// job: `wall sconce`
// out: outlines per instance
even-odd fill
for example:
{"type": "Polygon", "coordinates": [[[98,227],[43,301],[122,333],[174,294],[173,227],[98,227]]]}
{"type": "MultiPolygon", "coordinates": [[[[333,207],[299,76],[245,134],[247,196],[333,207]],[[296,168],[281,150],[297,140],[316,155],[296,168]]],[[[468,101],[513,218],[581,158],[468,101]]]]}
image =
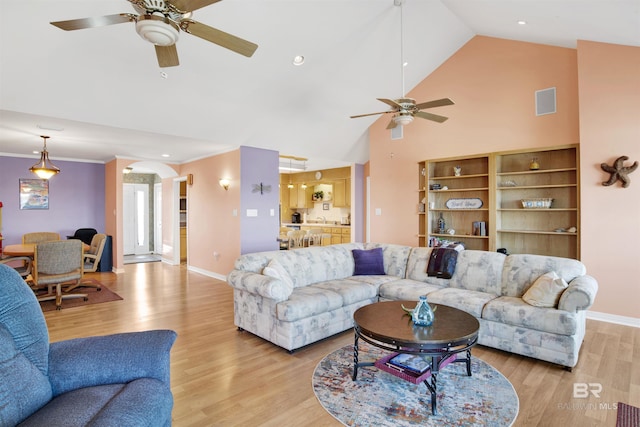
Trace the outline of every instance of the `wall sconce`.
{"type": "Polygon", "coordinates": [[[128,174],[132,172],[133,170],[133,168],[131,167],[125,167],[122,172],[124,173],[122,174],[128,174]]]}
{"type": "Polygon", "coordinates": [[[193,174],[188,174],[187,177],[187,184],[191,186],[193,185],[193,174]]]}
{"type": "Polygon", "coordinates": [[[230,180],[223,178],[222,177],[219,181],[219,185],[226,190],[228,190],[230,185],[230,180]]]}

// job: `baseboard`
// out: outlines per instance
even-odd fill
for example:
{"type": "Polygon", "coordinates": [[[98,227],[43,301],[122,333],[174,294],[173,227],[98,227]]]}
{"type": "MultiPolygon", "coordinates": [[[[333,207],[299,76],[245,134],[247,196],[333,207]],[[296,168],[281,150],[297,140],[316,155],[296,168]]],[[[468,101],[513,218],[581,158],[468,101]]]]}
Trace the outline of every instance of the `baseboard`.
{"type": "Polygon", "coordinates": [[[195,267],[189,266],[186,268],[190,271],[196,272],[200,274],[220,280],[226,282],[226,276],[221,274],[202,269],[195,267]]]}
{"type": "Polygon", "coordinates": [[[636,318],[616,315],[605,313],[591,311],[587,311],[586,316],[588,319],[600,321],[634,327],[640,328],[640,318],[636,318]]]}

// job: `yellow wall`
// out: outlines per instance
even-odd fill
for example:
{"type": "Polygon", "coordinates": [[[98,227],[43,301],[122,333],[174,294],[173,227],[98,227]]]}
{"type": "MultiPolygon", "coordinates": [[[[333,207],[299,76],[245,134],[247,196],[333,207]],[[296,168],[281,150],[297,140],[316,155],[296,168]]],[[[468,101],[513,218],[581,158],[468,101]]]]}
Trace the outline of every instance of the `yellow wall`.
{"type": "Polygon", "coordinates": [[[404,129],[404,139],[393,141],[385,128],[390,117],[379,118],[370,128],[371,223],[371,241],[416,245],[418,216],[416,212],[418,172],[417,162],[421,160],[516,149],[579,143],[581,156],[581,200],[582,204],[581,253],[589,273],[599,281],[600,289],[593,310],[615,316],[638,317],[637,303],[640,260],[633,246],[640,238],[640,172],[634,176],[636,184],[626,189],[602,187],[601,182],[609,177],[600,170],[600,163],[609,162],[622,155],[628,155],[631,160],[640,160],[640,48],[580,42],[577,50],[479,36],[474,38],[408,94],[419,102],[446,97],[452,98],[456,105],[429,110],[451,118],[442,124],[417,119],[404,129]],[[557,113],[535,117],[535,90],[557,87],[557,113]],[[382,210],[382,216],[374,215],[376,207],[382,210]]]}

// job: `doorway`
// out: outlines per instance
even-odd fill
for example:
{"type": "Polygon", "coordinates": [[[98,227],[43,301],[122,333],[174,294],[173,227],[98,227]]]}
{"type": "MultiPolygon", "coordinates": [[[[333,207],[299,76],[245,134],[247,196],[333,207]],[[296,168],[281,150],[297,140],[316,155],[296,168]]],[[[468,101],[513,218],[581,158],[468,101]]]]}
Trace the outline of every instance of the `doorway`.
{"type": "Polygon", "coordinates": [[[123,247],[124,255],[135,255],[148,254],[151,252],[149,238],[149,186],[144,184],[129,184],[125,183],[123,186],[123,247]]]}

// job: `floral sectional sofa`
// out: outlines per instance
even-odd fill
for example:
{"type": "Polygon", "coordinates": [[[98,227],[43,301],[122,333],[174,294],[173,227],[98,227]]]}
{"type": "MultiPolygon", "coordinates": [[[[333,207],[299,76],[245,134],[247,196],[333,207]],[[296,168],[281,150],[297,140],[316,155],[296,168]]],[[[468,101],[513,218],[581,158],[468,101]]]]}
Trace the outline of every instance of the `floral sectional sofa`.
{"type": "Polygon", "coordinates": [[[474,315],[480,321],[479,344],[551,362],[570,368],[576,365],[580,348],[585,334],[586,310],[593,304],[598,286],[594,278],[587,275],[585,266],[578,260],[548,256],[517,254],[507,256],[496,252],[464,250],[458,254],[455,270],[450,280],[427,275],[427,268],[432,249],[388,244],[346,244],[244,254],[236,260],[234,269],[226,279],[234,289],[234,320],[239,329],[246,330],[290,351],[320,340],[353,327],[353,313],[361,306],[384,300],[418,300],[420,295],[427,295],[429,302],[453,306],[474,315]],[[364,261],[374,259],[377,254],[380,271],[370,274],[364,261]],[[354,249],[358,257],[354,261],[354,249]]]}

